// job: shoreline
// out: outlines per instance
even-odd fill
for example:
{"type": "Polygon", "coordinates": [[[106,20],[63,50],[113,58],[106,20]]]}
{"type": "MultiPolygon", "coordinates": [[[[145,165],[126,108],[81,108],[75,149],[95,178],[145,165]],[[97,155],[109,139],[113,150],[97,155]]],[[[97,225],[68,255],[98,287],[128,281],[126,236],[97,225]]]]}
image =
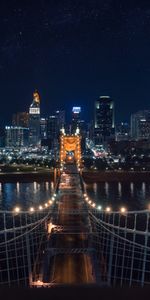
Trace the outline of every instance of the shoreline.
{"type": "Polygon", "coordinates": [[[101,182],[140,182],[144,181],[145,182],[150,182],[150,171],[97,171],[93,172],[89,171],[83,171],[82,174],[83,178],[86,183],[101,182]]]}

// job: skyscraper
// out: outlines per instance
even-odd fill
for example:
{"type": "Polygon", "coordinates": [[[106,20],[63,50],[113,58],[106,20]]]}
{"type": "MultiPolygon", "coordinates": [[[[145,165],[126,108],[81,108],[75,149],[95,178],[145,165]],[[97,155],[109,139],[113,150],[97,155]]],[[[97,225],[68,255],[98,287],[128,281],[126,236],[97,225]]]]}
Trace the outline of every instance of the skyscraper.
{"type": "Polygon", "coordinates": [[[140,140],[143,139],[150,139],[150,110],[142,110],[144,111],[139,111],[131,115],[131,135],[132,139],[140,140]]]}
{"type": "Polygon", "coordinates": [[[15,114],[13,114],[12,122],[12,126],[18,126],[28,128],[29,126],[29,113],[25,112],[18,112],[15,114]]]}
{"type": "Polygon", "coordinates": [[[8,147],[21,147],[28,146],[29,130],[29,129],[24,127],[10,126],[5,126],[5,146],[8,147]]]}
{"type": "Polygon", "coordinates": [[[73,135],[76,131],[77,127],[79,127],[80,122],[81,108],[82,107],[73,107],[72,110],[72,118],[71,131],[73,135]]]}
{"type": "Polygon", "coordinates": [[[36,90],[33,94],[33,101],[31,105],[30,104],[29,113],[29,145],[36,146],[40,144],[40,99],[39,95],[37,91],[36,90]]]}
{"type": "Polygon", "coordinates": [[[100,145],[98,144],[103,144],[108,143],[108,141],[114,138],[115,138],[115,133],[114,114],[114,103],[110,97],[108,96],[100,96],[100,97],[95,103],[94,111],[95,115],[94,126],[94,136],[95,144],[100,145]]]}

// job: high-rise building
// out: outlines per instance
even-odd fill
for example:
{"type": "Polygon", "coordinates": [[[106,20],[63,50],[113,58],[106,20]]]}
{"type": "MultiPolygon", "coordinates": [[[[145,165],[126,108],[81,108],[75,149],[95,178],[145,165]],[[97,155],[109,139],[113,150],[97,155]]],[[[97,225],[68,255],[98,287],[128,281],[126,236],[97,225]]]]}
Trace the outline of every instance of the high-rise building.
{"type": "Polygon", "coordinates": [[[48,138],[47,137],[47,118],[41,118],[40,121],[40,130],[41,140],[48,138]]]}
{"type": "Polygon", "coordinates": [[[150,110],[141,110],[143,111],[138,111],[138,112],[131,115],[131,135],[132,139],[138,140],[145,139],[150,139],[150,110]]]}
{"type": "Polygon", "coordinates": [[[81,107],[73,107],[72,110],[72,118],[71,131],[73,135],[76,131],[77,127],[79,127],[80,119],[81,111],[81,107]]]}
{"type": "Polygon", "coordinates": [[[63,110],[58,110],[55,112],[55,116],[57,117],[57,122],[59,130],[59,132],[61,128],[62,129],[65,125],[65,111],[63,110]]]}
{"type": "Polygon", "coordinates": [[[110,97],[108,96],[100,96],[100,97],[95,103],[95,109],[94,107],[95,112],[94,131],[94,141],[96,145],[104,144],[106,143],[107,144],[110,140],[115,138],[115,132],[114,113],[114,103],[110,97]]]}
{"type": "Polygon", "coordinates": [[[0,128],[0,147],[5,147],[5,129],[4,128],[0,128]]]}
{"type": "Polygon", "coordinates": [[[21,147],[28,146],[29,132],[29,128],[13,126],[6,126],[5,129],[5,146],[8,147],[21,147]]]}
{"type": "Polygon", "coordinates": [[[28,128],[29,126],[29,113],[25,112],[19,112],[15,114],[13,114],[12,121],[12,126],[16,126],[28,128]]]}
{"type": "Polygon", "coordinates": [[[120,124],[116,126],[116,141],[125,141],[130,139],[130,127],[128,123],[126,122],[121,122],[120,124]]]}
{"type": "Polygon", "coordinates": [[[48,117],[47,124],[47,138],[49,142],[48,143],[50,148],[53,149],[57,147],[58,141],[59,130],[58,125],[58,119],[56,115],[52,115],[48,117]]]}
{"type": "Polygon", "coordinates": [[[29,113],[29,145],[36,146],[40,144],[40,99],[39,95],[37,91],[36,90],[33,94],[33,101],[31,105],[30,104],[29,113]]]}

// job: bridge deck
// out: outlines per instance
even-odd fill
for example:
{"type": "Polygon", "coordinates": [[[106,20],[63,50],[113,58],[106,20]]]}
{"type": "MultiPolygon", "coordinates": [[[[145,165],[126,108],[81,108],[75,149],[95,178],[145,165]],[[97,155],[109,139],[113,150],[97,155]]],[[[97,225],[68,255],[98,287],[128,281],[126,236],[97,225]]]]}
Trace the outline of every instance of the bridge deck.
{"type": "Polygon", "coordinates": [[[84,202],[81,196],[82,194],[79,175],[75,166],[66,166],[66,172],[62,174],[60,183],[59,188],[59,195],[58,211],[57,220],[55,220],[60,227],[60,232],[57,232],[57,234],[52,233],[49,243],[47,251],[47,258],[45,262],[43,278],[43,282],[52,282],[58,284],[87,284],[95,282],[95,277],[93,273],[92,266],[91,253],[85,250],[89,248],[89,241],[87,233],[88,231],[87,227],[88,225],[87,219],[87,215],[75,214],[70,213],[64,214],[63,212],[67,210],[68,212],[74,210],[79,210],[84,208],[84,202]],[[62,230],[63,235],[61,232],[61,226],[66,230],[62,230]],[[60,254],[59,249],[61,249],[60,254]]]}

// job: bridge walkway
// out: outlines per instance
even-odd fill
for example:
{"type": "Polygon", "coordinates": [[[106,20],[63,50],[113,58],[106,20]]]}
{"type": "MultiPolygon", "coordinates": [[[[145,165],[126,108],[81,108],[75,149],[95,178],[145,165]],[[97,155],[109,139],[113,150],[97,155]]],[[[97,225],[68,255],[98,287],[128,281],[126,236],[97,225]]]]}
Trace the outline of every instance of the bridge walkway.
{"type": "Polygon", "coordinates": [[[46,251],[47,253],[47,259],[45,260],[45,264],[43,278],[43,282],[51,282],[55,284],[88,284],[95,283],[95,275],[93,269],[92,256],[90,252],[89,237],[89,233],[88,214],[71,214],[72,210],[80,210],[84,209],[84,204],[81,186],[80,183],[80,178],[76,168],[76,166],[70,166],[66,165],[66,171],[61,176],[59,188],[58,210],[57,219],[54,219],[61,231],[53,231],[46,251]]]}

